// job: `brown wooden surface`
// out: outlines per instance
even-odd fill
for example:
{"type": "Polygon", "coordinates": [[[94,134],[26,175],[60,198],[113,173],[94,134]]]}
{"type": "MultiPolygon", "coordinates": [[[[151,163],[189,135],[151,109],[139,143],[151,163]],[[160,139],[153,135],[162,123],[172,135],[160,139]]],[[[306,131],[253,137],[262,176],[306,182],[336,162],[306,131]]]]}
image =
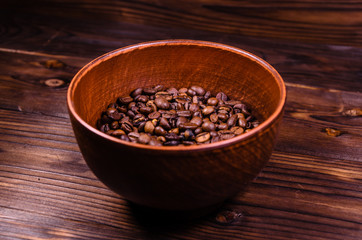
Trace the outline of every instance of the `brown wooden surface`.
{"type": "Polygon", "coordinates": [[[362,3],[358,1],[219,1],[212,0],[183,1],[39,1],[8,1],[1,2],[0,18],[0,239],[342,239],[362,239],[362,11],[362,3]],[[105,52],[127,45],[144,41],[171,38],[183,38],[216,41],[245,49],[265,59],[279,71],[286,82],[288,94],[286,110],[278,141],[270,161],[258,178],[245,190],[226,203],[217,211],[201,219],[180,223],[160,221],[158,214],[148,215],[134,207],[100,183],[86,166],[75,140],[66,109],[66,89],[74,74],[87,62],[105,52]]]}

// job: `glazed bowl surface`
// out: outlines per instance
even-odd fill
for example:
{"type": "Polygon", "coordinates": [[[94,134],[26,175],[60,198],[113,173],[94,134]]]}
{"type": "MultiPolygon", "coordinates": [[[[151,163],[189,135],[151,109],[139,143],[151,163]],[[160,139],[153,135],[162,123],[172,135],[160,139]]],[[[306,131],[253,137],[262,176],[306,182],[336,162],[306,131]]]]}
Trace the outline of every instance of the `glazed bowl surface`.
{"type": "Polygon", "coordinates": [[[89,167],[100,180],[111,189],[133,203],[149,207],[167,210],[189,210],[209,207],[220,203],[236,194],[255,178],[269,160],[274,146],[285,103],[286,93],[284,82],[276,70],[265,61],[250,53],[232,46],[210,42],[191,40],[164,40],[137,44],[118,49],[99,57],[88,64],[77,73],[69,86],[67,98],[68,110],[75,135],[82,154],[89,167]],[[140,87],[151,87],[158,84],[178,88],[198,85],[215,94],[221,91],[233,99],[245,102],[253,109],[253,113],[263,122],[251,131],[228,140],[208,144],[188,146],[151,146],[123,141],[96,130],[96,122],[103,110],[120,96],[127,95],[133,90],[140,87]]]}

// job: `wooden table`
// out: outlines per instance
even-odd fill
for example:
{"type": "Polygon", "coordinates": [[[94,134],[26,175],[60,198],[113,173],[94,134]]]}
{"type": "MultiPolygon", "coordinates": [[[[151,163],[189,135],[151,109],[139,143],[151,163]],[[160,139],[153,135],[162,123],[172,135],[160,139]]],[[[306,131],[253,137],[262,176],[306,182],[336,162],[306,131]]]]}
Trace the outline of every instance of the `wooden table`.
{"type": "Polygon", "coordinates": [[[0,239],[241,239],[330,239],[335,240],[362,239],[362,1],[276,1],[216,1],[210,0],[148,1],[54,0],[18,1],[1,1],[0,19],[0,239]],[[216,211],[202,218],[184,222],[175,222],[160,218],[157,213],[147,216],[122,198],[108,189],[90,172],[80,153],[70,124],[66,107],[67,86],[76,72],[90,60],[106,52],[131,44],[152,40],[176,38],[195,39],[220,42],[242,48],[263,58],[278,70],[286,82],[288,95],[285,115],[275,149],[268,165],[249,187],[216,211]]]}

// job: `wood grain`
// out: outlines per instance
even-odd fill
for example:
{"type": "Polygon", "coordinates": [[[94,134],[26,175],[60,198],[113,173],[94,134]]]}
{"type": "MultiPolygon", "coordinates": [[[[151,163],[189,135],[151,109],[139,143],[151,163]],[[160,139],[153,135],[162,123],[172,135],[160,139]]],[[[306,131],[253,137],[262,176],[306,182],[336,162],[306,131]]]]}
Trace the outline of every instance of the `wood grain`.
{"type": "Polygon", "coordinates": [[[245,1],[130,1],[36,1],[3,1],[0,13],[0,239],[233,239],[311,239],[358,240],[362,238],[362,189],[361,114],[361,62],[362,58],[360,2],[356,1],[245,1]],[[268,165],[247,189],[225,203],[221,208],[205,217],[188,222],[176,222],[160,214],[149,215],[133,206],[104,186],[89,170],[81,156],[71,128],[65,102],[67,86],[75,72],[94,57],[119,47],[139,42],[167,38],[184,38],[216,41],[243,48],[267,60],[279,71],[287,83],[288,96],[285,115],[275,150],[268,165]],[[62,68],[46,68],[48,60],[57,60],[66,64],[62,68]],[[60,79],[65,83],[56,87],[45,84],[48,79],[60,79]],[[342,132],[339,136],[328,135],[326,128],[332,128],[342,132]]]}
{"type": "MultiPolygon", "coordinates": [[[[6,12],[0,16],[3,20],[0,23],[2,43],[2,47],[7,51],[18,50],[56,55],[62,55],[66,52],[68,56],[83,57],[84,61],[75,67],[80,67],[88,61],[107,52],[124,46],[150,40],[183,38],[213,41],[232,45],[253,53],[267,61],[278,70],[286,81],[301,84],[342,90],[359,89],[362,75],[361,67],[362,49],[349,44],[340,46],[328,44],[309,44],[292,41],[281,41],[265,37],[257,38],[248,36],[199,30],[179,28],[164,28],[124,22],[85,20],[80,21],[76,19],[64,18],[55,14],[50,17],[34,14],[30,15],[16,12],[12,14],[6,12]]],[[[67,65],[74,66],[73,62],[67,65]]],[[[4,57],[2,61],[8,60],[4,57]]]]}
{"type": "Polygon", "coordinates": [[[284,1],[280,2],[260,1],[206,1],[202,0],[194,1],[187,0],[177,1],[153,0],[129,1],[102,1],[98,0],[86,1],[76,1],[72,0],[64,1],[54,1],[50,4],[46,1],[38,0],[30,3],[14,4],[8,3],[15,8],[25,12],[33,12],[47,15],[52,17],[61,15],[65,10],[70,18],[93,19],[95,14],[109,21],[125,21],[134,23],[155,25],[165,27],[178,27],[212,31],[224,33],[231,33],[240,35],[282,39],[331,44],[361,46],[362,41],[361,22],[362,15],[361,11],[362,3],[350,0],[346,1],[339,0],[326,3],[318,1],[284,1]]]}

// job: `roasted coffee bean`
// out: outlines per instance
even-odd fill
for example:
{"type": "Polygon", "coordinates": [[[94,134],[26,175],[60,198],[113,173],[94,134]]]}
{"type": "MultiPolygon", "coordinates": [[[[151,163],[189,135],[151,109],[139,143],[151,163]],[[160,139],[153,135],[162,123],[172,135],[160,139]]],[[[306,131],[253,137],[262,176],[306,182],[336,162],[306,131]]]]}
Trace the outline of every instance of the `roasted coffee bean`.
{"type": "Polygon", "coordinates": [[[225,113],[218,113],[218,115],[217,115],[219,120],[221,120],[223,122],[227,121],[228,117],[229,116],[225,113]]]}
{"type": "Polygon", "coordinates": [[[155,98],[162,97],[166,99],[167,101],[171,101],[173,98],[172,94],[171,94],[167,92],[158,92],[155,94],[155,98]]]}
{"type": "Polygon", "coordinates": [[[125,134],[126,135],[121,135],[120,134],[119,139],[129,142],[130,142],[130,141],[129,137],[125,134]]]}
{"type": "Polygon", "coordinates": [[[144,131],[147,133],[153,134],[155,127],[153,123],[151,122],[153,121],[147,121],[144,127],[144,131]]]}
{"type": "Polygon", "coordinates": [[[100,131],[102,131],[104,133],[108,132],[110,129],[110,128],[109,124],[105,124],[100,127],[100,131]]]}
{"type": "Polygon", "coordinates": [[[188,122],[188,119],[186,117],[182,117],[182,116],[178,118],[177,117],[176,126],[179,127],[180,125],[181,124],[188,122]]]}
{"type": "Polygon", "coordinates": [[[133,131],[133,126],[131,122],[127,121],[126,121],[122,123],[121,124],[120,128],[127,133],[129,133],[133,131]]]}
{"type": "Polygon", "coordinates": [[[193,96],[192,99],[192,103],[196,104],[198,107],[199,105],[198,106],[199,102],[198,96],[193,96]]]}
{"type": "Polygon", "coordinates": [[[154,130],[154,133],[159,136],[163,136],[168,132],[160,126],[156,126],[154,130]]]}
{"type": "Polygon", "coordinates": [[[217,142],[221,140],[219,135],[218,135],[214,137],[212,137],[210,142],[212,143],[217,142]]]}
{"type": "Polygon", "coordinates": [[[144,103],[148,102],[149,98],[147,95],[139,95],[135,97],[134,100],[138,102],[143,102],[144,103]]]}
{"type": "Polygon", "coordinates": [[[207,121],[202,124],[202,129],[207,132],[214,131],[216,129],[215,124],[210,121],[207,121]]]}
{"type": "Polygon", "coordinates": [[[186,123],[181,123],[179,126],[180,129],[183,130],[183,131],[188,129],[195,130],[198,126],[197,124],[190,122],[186,123]]]}
{"type": "Polygon", "coordinates": [[[154,104],[154,100],[149,100],[146,104],[146,106],[151,108],[153,112],[154,111],[157,111],[157,107],[155,103],[154,104]]]}
{"type": "Polygon", "coordinates": [[[114,120],[119,120],[120,119],[122,115],[121,114],[123,113],[121,113],[116,110],[117,111],[111,112],[113,113],[108,114],[108,117],[114,120]]]}
{"type": "Polygon", "coordinates": [[[146,107],[145,103],[141,102],[137,102],[136,105],[137,108],[139,109],[145,107],[146,107]]]}
{"type": "Polygon", "coordinates": [[[189,88],[184,87],[179,89],[172,87],[166,89],[161,84],[154,87],[138,88],[132,91],[129,96],[118,97],[116,103],[110,103],[97,121],[96,125],[99,130],[107,134],[126,141],[130,141],[142,144],[148,144],[154,146],[168,146],[200,144],[206,144],[228,139],[242,134],[249,131],[254,128],[259,126],[260,122],[252,114],[248,106],[238,100],[230,99],[225,93],[220,92],[215,95],[199,86],[194,85],[189,88]]]}
{"type": "Polygon", "coordinates": [[[132,111],[136,114],[136,115],[140,113],[139,110],[140,109],[136,106],[133,106],[129,109],[132,111]]]}
{"type": "Polygon", "coordinates": [[[169,119],[169,121],[171,128],[176,128],[177,126],[177,118],[176,117],[174,118],[169,119]]]}
{"type": "Polygon", "coordinates": [[[105,123],[103,124],[108,123],[110,123],[114,120],[112,118],[108,117],[106,113],[105,113],[103,114],[102,114],[100,123],[105,123]]]}
{"type": "Polygon", "coordinates": [[[205,116],[209,115],[214,112],[214,107],[212,106],[208,106],[203,109],[202,110],[202,114],[205,116]]]}
{"type": "Polygon", "coordinates": [[[169,109],[170,105],[169,101],[166,100],[166,98],[159,96],[161,97],[157,97],[155,100],[155,103],[158,108],[163,109],[169,109]]]}
{"type": "Polygon", "coordinates": [[[186,96],[180,96],[182,95],[175,97],[174,96],[174,100],[178,103],[182,104],[186,104],[186,103],[191,101],[190,97],[186,96]]]}
{"type": "Polygon", "coordinates": [[[156,119],[152,119],[151,121],[154,126],[157,126],[158,124],[158,120],[156,119]]]}
{"type": "Polygon", "coordinates": [[[217,131],[210,131],[210,136],[213,138],[217,136],[218,136],[218,135],[217,131]]]}
{"type": "Polygon", "coordinates": [[[194,112],[192,116],[195,117],[202,117],[202,115],[201,111],[196,111],[198,112],[194,112]]]}
{"type": "Polygon", "coordinates": [[[162,144],[159,140],[152,138],[151,139],[148,143],[148,145],[153,146],[162,146],[162,144]]]}
{"type": "Polygon", "coordinates": [[[203,143],[209,140],[211,136],[209,132],[205,132],[198,134],[195,138],[196,142],[199,143],[203,143]]]}
{"type": "Polygon", "coordinates": [[[179,91],[179,93],[186,93],[188,90],[188,88],[180,88],[179,91]]]}
{"type": "Polygon", "coordinates": [[[138,130],[138,132],[144,132],[144,127],[146,123],[146,121],[142,122],[141,122],[137,128],[138,130]]]}
{"type": "Polygon", "coordinates": [[[199,111],[200,108],[198,104],[197,103],[194,103],[190,104],[190,105],[188,110],[192,112],[196,112],[199,111]]]}
{"type": "Polygon", "coordinates": [[[173,87],[169,88],[166,90],[169,94],[170,94],[175,96],[179,93],[177,89],[173,87]]]}
{"type": "Polygon", "coordinates": [[[244,133],[244,129],[241,127],[235,126],[230,129],[235,135],[239,135],[243,133],[244,133]]]}
{"type": "Polygon", "coordinates": [[[229,139],[235,136],[234,132],[233,132],[230,130],[219,130],[218,133],[220,137],[224,140],[229,139]]]}
{"type": "Polygon", "coordinates": [[[109,108],[117,108],[118,106],[118,104],[116,103],[111,103],[107,106],[107,110],[109,108]]]}
{"type": "Polygon", "coordinates": [[[149,114],[148,113],[148,118],[151,119],[157,119],[161,117],[161,113],[159,112],[155,112],[157,111],[153,112],[149,114]]]}
{"type": "Polygon", "coordinates": [[[158,85],[157,85],[153,88],[157,91],[155,92],[163,91],[164,90],[164,86],[160,84],[158,85]]]}
{"type": "Polygon", "coordinates": [[[185,129],[184,136],[186,140],[189,140],[194,139],[195,135],[192,130],[188,129],[186,131],[185,129]]]}
{"type": "Polygon", "coordinates": [[[167,141],[172,141],[177,140],[177,142],[180,138],[180,136],[175,133],[171,133],[173,132],[169,133],[166,133],[164,137],[165,137],[167,141]]]}
{"type": "Polygon", "coordinates": [[[178,135],[180,132],[179,128],[171,128],[173,129],[169,130],[169,133],[174,133],[178,135]]]}
{"type": "Polygon", "coordinates": [[[241,104],[241,101],[233,100],[229,100],[224,102],[226,103],[224,104],[234,107],[236,106],[234,105],[241,104]]]}
{"type": "Polygon", "coordinates": [[[154,88],[144,88],[143,91],[144,94],[148,95],[152,95],[156,93],[158,91],[154,88]]]}
{"type": "Polygon", "coordinates": [[[150,142],[151,138],[148,134],[144,133],[140,133],[138,138],[138,142],[142,144],[148,144],[150,142]]]}
{"type": "Polygon", "coordinates": [[[126,115],[125,114],[125,118],[124,116],[123,118],[119,120],[119,123],[123,123],[128,121],[129,122],[130,121],[130,117],[126,115]]]}
{"type": "Polygon", "coordinates": [[[135,89],[135,90],[131,92],[130,96],[134,98],[135,97],[142,94],[143,90],[142,88],[139,88],[135,89]]]}
{"type": "Polygon", "coordinates": [[[195,96],[197,94],[195,90],[194,92],[194,90],[190,88],[190,89],[187,90],[187,94],[191,96],[195,96]]]}
{"type": "Polygon", "coordinates": [[[153,112],[153,109],[151,107],[145,106],[144,107],[140,107],[139,110],[141,113],[145,114],[149,114],[153,112]]]}
{"type": "Polygon", "coordinates": [[[135,102],[130,102],[127,106],[127,108],[128,110],[136,106],[138,104],[135,102]]]}
{"type": "Polygon", "coordinates": [[[131,142],[137,142],[140,135],[139,133],[135,132],[130,132],[128,135],[129,138],[131,142]]]}
{"type": "Polygon", "coordinates": [[[183,117],[190,118],[192,116],[191,111],[185,110],[179,110],[178,112],[177,110],[177,114],[179,117],[183,117]]]}
{"type": "Polygon", "coordinates": [[[115,112],[117,112],[117,109],[112,107],[111,108],[107,108],[106,112],[107,116],[109,116],[113,114],[115,112]]]}
{"type": "Polygon", "coordinates": [[[125,113],[129,110],[128,109],[126,105],[124,105],[117,107],[117,110],[121,113],[125,113]]]}
{"type": "Polygon", "coordinates": [[[116,129],[118,130],[114,130],[111,135],[113,136],[120,137],[121,135],[125,135],[126,133],[122,130],[120,129],[116,129]]]}
{"type": "Polygon", "coordinates": [[[133,98],[129,96],[125,96],[127,97],[122,97],[118,98],[118,102],[121,104],[127,105],[128,104],[132,102],[133,100],[133,98]]]}
{"type": "Polygon", "coordinates": [[[197,127],[194,131],[194,132],[196,135],[202,133],[200,132],[204,132],[203,131],[201,127],[197,127]]]}
{"type": "Polygon", "coordinates": [[[208,101],[207,100],[211,97],[211,92],[209,91],[207,91],[204,95],[204,100],[208,101]]]}
{"type": "Polygon", "coordinates": [[[239,104],[236,104],[232,107],[235,109],[241,109],[245,108],[245,105],[241,103],[237,103],[239,104]]]}
{"type": "Polygon", "coordinates": [[[166,130],[170,130],[171,128],[171,127],[167,119],[163,117],[162,116],[159,120],[159,125],[166,130]]]}
{"type": "Polygon", "coordinates": [[[210,115],[210,121],[214,123],[216,123],[218,120],[218,114],[214,113],[210,115]]]}
{"type": "Polygon", "coordinates": [[[243,114],[239,115],[238,116],[238,125],[241,127],[245,128],[246,126],[247,121],[246,120],[243,114]]]}
{"type": "Polygon", "coordinates": [[[222,92],[220,92],[216,94],[216,98],[219,100],[226,101],[228,100],[228,98],[226,94],[222,92]]]}
{"type": "Polygon", "coordinates": [[[210,97],[207,101],[207,104],[212,106],[216,106],[218,104],[219,100],[217,98],[213,97],[211,99],[210,97]]]}
{"type": "Polygon", "coordinates": [[[114,130],[119,128],[119,124],[118,121],[114,121],[110,124],[110,128],[114,130]]]}
{"type": "Polygon", "coordinates": [[[135,114],[132,110],[128,110],[126,114],[132,119],[133,119],[136,114],[136,112],[135,114]]]}
{"type": "Polygon", "coordinates": [[[158,135],[157,140],[163,143],[164,142],[166,142],[166,138],[163,136],[159,136],[158,135]]]}
{"type": "Polygon", "coordinates": [[[190,89],[194,91],[199,96],[201,96],[205,94],[205,91],[202,87],[198,86],[191,86],[190,89]]]}
{"type": "Polygon", "coordinates": [[[218,130],[224,130],[228,129],[228,124],[226,123],[220,123],[217,127],[218,130]]]}
{"type": "Polygon", "coordinates": [[[251,123],[254,129],[255,128],[258,126],[259,126],[260,122],[258,121],[255,121],[251,122],[251,123]]]}
{"type": "Polygon", "coordinates": [[[133,119],[133,125],[135,126],[139,126],[140,124],[141,123],[145,121],[146,119],[144,115],[140,113],[138,114],[136,114],[133,119]]]}
{"type": "Polygon", "coordinates": [[[237,121],[237,115],[233,115],[227,120],[227,124],[229,128],[235,126],[237,121]]]}

